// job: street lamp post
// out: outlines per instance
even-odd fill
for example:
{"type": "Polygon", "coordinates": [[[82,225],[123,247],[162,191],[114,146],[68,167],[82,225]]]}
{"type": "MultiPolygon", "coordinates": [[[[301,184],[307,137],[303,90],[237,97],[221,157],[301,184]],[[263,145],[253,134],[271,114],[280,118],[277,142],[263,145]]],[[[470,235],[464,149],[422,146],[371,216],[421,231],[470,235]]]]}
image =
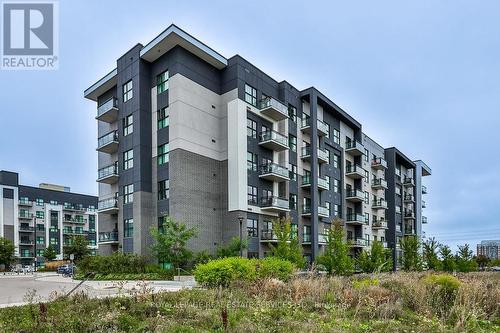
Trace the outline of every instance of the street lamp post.
{"type": "Polygon", "coordinates": [[[239,236],[240,242],[239,247],[240,245],[240,257],[243,257],[243,253],[242,238],[242,225],[244,217],[240,216],[239,218],[238,216],[239,224],[239,236]]]}

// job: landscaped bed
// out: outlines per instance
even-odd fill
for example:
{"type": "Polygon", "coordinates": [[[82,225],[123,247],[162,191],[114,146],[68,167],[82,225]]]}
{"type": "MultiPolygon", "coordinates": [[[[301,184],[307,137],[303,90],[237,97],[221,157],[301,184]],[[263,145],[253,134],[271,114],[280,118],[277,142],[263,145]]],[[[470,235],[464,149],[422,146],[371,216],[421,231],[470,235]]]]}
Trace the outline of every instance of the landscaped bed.
{"type": "Polygon", "coordinates": [[[67,299],[58,299],[42,306],[35,304],[19,307],[0,309],[0,332],[224,332],[226,326],[228,332],[437,332],[500,332],[500,273],[471,273],[458,275],[457,278],[444,274],[416,273],[381,274],[346,277],[293,278],[287,282],[266,278],[243,282],[234,282],[227,288],[199,289],[168,293],[153,294],[146,289],[130,296],[101,299],[88,299],[83,293],[67,299]]]}

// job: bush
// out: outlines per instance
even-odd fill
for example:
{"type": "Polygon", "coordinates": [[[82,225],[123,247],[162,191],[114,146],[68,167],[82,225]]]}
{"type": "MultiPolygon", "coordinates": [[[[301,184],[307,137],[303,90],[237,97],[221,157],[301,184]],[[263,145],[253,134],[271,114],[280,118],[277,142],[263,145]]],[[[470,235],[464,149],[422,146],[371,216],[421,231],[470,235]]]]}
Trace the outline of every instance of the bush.
{"type": "MultiPolygon", "coordinates": [[[[138,273],[124,273],[96,274],[88,279],[90,280],[102,281],[117,280],[173,280],[174,273],[173,270],[162,270],[158,272],[138,273]]],[[[82,280],[86,276],[80,273],[75,276],[75,280],[82,280]]]]}
{"type": "Polygon", "coordinates": [[[108,256],[87,256],[81,260],[78,266],[80,272],[85,274],[90,272],[102,274],[127,273],[146,273],[146,267],[151,270],[151,265],[147,265],[147,261],[145,257],[134,254],[124,254],[120,252],[116,252],[108,256]]]}
{"type": "Polygon", "coordinates": [[[428,299],[429,304],[441,317],[445,315],[453,304],[456,298],[459,289],[461,284],[459,280],[455,277],[451,275],[447,274],[435,274],[429,275],[423,280],[427,287],[430,294],[430,296],[428,299]]]}
{"type": "Polygon", "coordinates": [[[275,278],[284,281],[288,281],[292,275],[294,267],[294,265],[289,261],[274,257],[268,257],[261,260],[255,260],[256,262],[257,277],[262,279],[263,278],[275,278]]]}
{"type": "Polygon", "coordinates": [[[264,259],[249,259],[237,257],[230,257],[210,261],[205,264],[201,264],[197,265],[194,271],[194,275],[197,282],[206,287],[216,287],[220,286],[227,287],[233,282],[238,281],[247,281],[251,282],[258,279],[275,278],[286,281],[290,279],[294,266],[289,261],[273,257],[269,257],[264,259]]]}

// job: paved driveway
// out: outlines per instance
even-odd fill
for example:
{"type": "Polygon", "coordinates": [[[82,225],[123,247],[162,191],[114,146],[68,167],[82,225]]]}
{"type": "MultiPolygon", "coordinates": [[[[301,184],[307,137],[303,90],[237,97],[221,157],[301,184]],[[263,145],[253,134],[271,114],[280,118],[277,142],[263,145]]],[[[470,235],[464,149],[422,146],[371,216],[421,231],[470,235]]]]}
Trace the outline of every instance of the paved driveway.
{"type": "MultiPolygon", "coordinates": [[[[36,274],[18,275],[0,275],[0,307],[4,307],[24,304],[30,301],[47,301],[55,293],[67,293],[77,285],[80,281],[74,281],[70,278],[65,278],[59,275],[52,273],[34,273],[36,274]]],[[[128,294],[135,289],[142,289],[146,288],[154,292],[167,291],[177,291],[183,288],[192,288],[195,283],[191,280],[186,281],[150,281],[146,282],[136,281],[86,281],[76,290],[85,292],[91,297],[103,297],[121,294],[128,294]]]]}

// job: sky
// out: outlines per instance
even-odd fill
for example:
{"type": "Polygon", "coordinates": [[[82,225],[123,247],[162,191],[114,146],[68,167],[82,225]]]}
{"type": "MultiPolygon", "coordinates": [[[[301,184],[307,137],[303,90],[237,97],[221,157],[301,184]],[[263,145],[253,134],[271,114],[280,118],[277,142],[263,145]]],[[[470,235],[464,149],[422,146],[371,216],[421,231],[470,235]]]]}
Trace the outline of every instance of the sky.
{"type": "Polygon", "coordinates": [[[424,212],[430,222],[423,227],[427,237],[434,237],[456,249],[457,244],[469,243],[474,247],[481,239],[500,239],[500,52],[500,1],[418,0],[414,1],[170,1],[60,0],[59,5],[59,69],[55,71],[0,71],[0,169],[19,172],[21,184],[37,186],[41,182],[64,184],[76,192],[97,194],[96,173],[97,169],[95,103],[83,98],[83,91],[116,66],[116,59],[137,43],[146,44],[173,22],[226,57],[240,55],[279,81],[286,80],[299,89],[316,87],[360,122],[365,133],[386,147],[396,146],[412,159],[423,159],[432,169],[433,175],[423,180],[429,192],[426,196],[427,207],[424,212]]]}

